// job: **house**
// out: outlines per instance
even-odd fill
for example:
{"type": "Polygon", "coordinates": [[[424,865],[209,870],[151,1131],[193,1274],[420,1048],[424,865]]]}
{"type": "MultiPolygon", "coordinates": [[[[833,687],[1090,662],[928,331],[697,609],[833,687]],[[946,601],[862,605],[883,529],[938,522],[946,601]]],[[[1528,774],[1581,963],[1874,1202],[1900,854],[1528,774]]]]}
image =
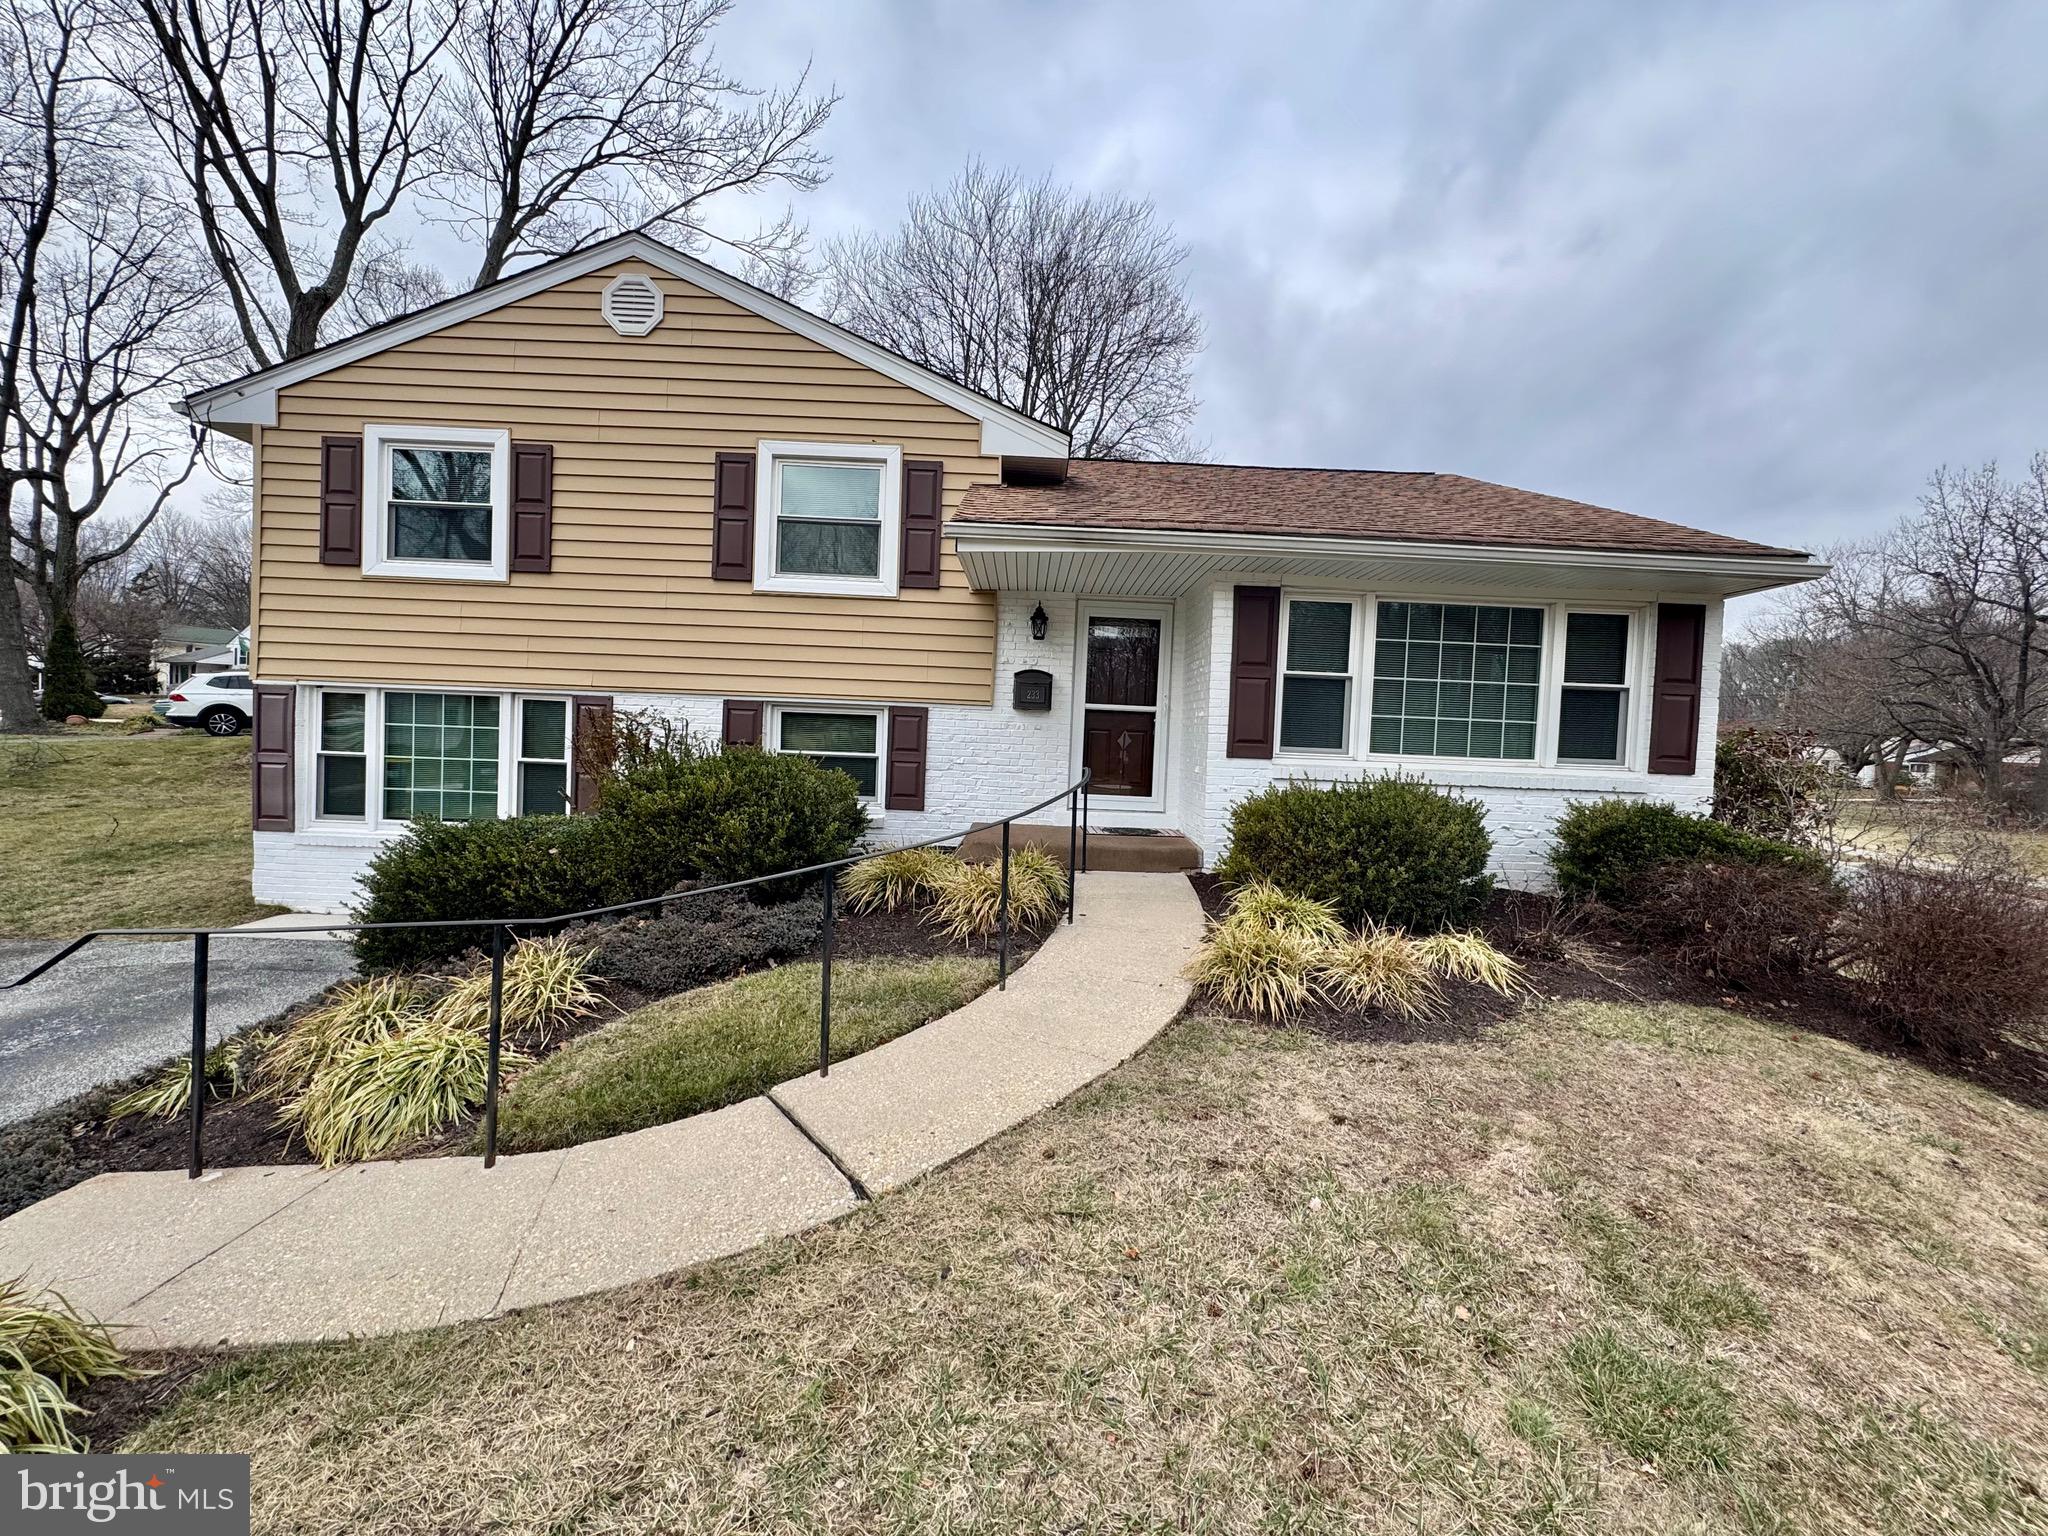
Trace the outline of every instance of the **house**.
{"type": "Polygon", "coordinates": [[[151,665],[156,671],[164,691],[173,690],[194,675],[227,670],[247,660],[247,629],[239,633],[228,629],[182,626],[166,626],[161,630],[151,652],[151,665]]]}
{"type": "Polygon", "coordinates": [[[256,896],[305,908],[340,908],[376,849],[416,816],[494,816],[581,807],[593,791],[575,772],[575,741],[609,710],[663,710],[710,739],[814,755],[852,774],[890,839],[935,835],[1028,803],[1092,769],[1094,825],[1181,834],[1202,861],[1219,856],[1232,803],[1275,779],[1410,771],[1484,800],[1504,875],[1537,883],[1554,818],[1572,798],[1618,794],[1709,802],[1723,599],[1812,578],[1823,569],[1804,554],[1448,474],[1073,460],[1066,436],[649,238],[629,234],[190,398],[194,419],[253,444],[257,516],[253,603],[256,896]]]}

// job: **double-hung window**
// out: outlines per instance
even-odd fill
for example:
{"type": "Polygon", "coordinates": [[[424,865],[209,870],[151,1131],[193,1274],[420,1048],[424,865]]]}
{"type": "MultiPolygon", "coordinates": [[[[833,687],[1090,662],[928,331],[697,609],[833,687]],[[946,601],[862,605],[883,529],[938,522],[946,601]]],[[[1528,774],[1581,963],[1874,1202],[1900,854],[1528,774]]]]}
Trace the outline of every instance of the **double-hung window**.
{"type": "Polygon", "coordinates": [[[755,536],[755,586],[762,590],[894,596],[898,590],[901,511],[901,454],[897,447],[866,444],[762,442],[757,457],[756,504],[760,523],[755,536]]]}
{"type": "Polygon", "coordinates": [[[364,573],[438,579],[505,580],[509,570],[509,433],[501,430],[373,425],[365,429],[364,573]]]}
{"type": "Polygon", "coordinates": [[[1536,760],[1545,612],[1537,607],[1382,600],[1377,608],[1370,749],[1376,753],[1532,762],[1536,760]]]}
{"type": "Polygon", "coordinates": [[[1564,615],[1563,664],[1557,716],[1557,757],[1560,762],[1617,764],[1626,759],[1631,618],[1627,613],[1567,611],[1564,615]]]}
{"type": "Polygon", "coordinates": [[[841,770],[853,778],[862,798],[874,799],[879,792],[881,724],[878,711],[839,712],[820,709],[781,708],[775,712],[775,750],[806,755],[825,768],[841,770]]]}
{"type": "Polygon", "coordinates": [[[322,692],[319,696],[318,732],[315,739],[316,817],[329,819],[360,820],[366,816],[368,773],[368,696],[363,692],[322,692]]]}
{"type": "Polygon", "coordinates": [[[570,809],[570,726],[567,699],[529,698],[520,701],[517,761],[519,815],[566,814],[570,809]]]}
{"type": "Polygon", "coordinates": [[[1352,698],[1354,603],[1347,599],[1290,598],[1287,602],[1278,742],[1282,751],[1343,752],[1349,748],[1352,698]]]}

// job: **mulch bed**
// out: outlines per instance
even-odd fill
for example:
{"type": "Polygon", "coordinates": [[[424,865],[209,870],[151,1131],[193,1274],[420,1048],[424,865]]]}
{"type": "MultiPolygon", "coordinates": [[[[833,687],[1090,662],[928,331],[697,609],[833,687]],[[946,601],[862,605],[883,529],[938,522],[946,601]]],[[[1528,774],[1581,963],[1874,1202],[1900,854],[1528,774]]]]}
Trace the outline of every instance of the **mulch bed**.
{"type": "MultiPolygon", "coordinates": [[[[1838,979],[1829,974],[1787,978],[1765,989],[1742,987],[1688,968],[1668,952],[1622,930],[1612,915],[1541,894],[1496,890],[1478,926],[1491,943],[1523,964],[1535,993],[1545,1000],[1681,1004],[1725,1008],[1813,1031],[1868,1051],[1976,1084],[2029,1107],[2048,1108],[2048,1056],[2015,1042],[1995,1058],[1959,1058],[1900,1044],[1857,1009],[1838,979]]],[[[1474,984],[1445,983],[1446,1008],[1433,1019],[1404,1020],[1395,1015],[1318,1007],[1299,1014],[1294,1024],[1333,1039],[1366,1042],[1452,1043],[1477,1040],[1516,1010],[1516,1004],[1474,984]]],[[[1199,872],[1188,876],[1208,916],[1221,916],[1228,896],[1214,875],[1199,872]]]]}
{"type": "MultiPolygon", "coordinates": [[[[0,1130],[0,1217],[105,1172],[182,1170],[188,1166],[190,1119],[107,1118],[107,1109],[119,1095],[158,1075],[159,1066],[126,1081],[92,1090],[0,1130]]],[[[300,1140],[289,1140],[277,1123],[277,1106],[267,1099],[211,1100],[204,1115],[203,1150],[206,1168],[315,1162],[300,1140]]],[[[835,961],[994,953],[993,945],[948,940],[913,912],[853,914],[840,911],[835,926],[835,961]]],[[[507,1041],[540,1058],[631,1010],[659,999],[626,986],[600,986],[612,1008],[554,1030],[545,1045],[509,1036],[507,1041]]],[[[481,1116],[470,1115],[397,1155],[407,1157],[471,1154],[481,1116]]],[[[1011,965],[1023,964],[1051,931],[1052,923],[1034,930],[1020,924],[1012,932],[1011,965]]],[[[315,1006],[311,1001],[256,1027],[277,1027],[315,1006]]]]}

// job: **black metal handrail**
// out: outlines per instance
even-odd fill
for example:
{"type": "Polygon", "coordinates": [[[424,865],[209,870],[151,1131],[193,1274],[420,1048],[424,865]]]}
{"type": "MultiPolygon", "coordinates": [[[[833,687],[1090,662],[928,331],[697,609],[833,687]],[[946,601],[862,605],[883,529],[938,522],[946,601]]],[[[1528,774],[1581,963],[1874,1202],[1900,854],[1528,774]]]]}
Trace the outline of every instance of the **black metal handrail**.
{"type": "MultiPolygon", "coordinates": [[[[502,1038],[502,987],[506,945],[514,929],[548,927],[773,883],[822,876],[822,900],[819,1076],[829,1076],[831,985],[838,871],[877,855],[872,851],[780,872],[544,917],[469,918],[376,922],[330,922],[252,930],[240,928],[113,928],[88,931],[13,980],[0,982],[0,991],[23,987],[97,940],[109,938],[190,938],[193,942],[189,1179],[202,1176],[209,941],[216,936],[261,940],[327,933],[460,928],[488,928],[491,970],[484,1166],[495,1166],[498,1093],[502,1038]]],[[[1069,811],[1068,874],[1065,922],[1074,921],[1076,876],[1087,869],[1091,771],[1085,768],[1073,784],[1001,819],[1001,864],[998,921],[998,990],[1006,989],[1011,949],[1010,900],[1011,824],[1065,799],[1069,811]]],[[[958,842],[990,824],[983,822],[918,841],[892,845],[893,852],[958,842]]]]}

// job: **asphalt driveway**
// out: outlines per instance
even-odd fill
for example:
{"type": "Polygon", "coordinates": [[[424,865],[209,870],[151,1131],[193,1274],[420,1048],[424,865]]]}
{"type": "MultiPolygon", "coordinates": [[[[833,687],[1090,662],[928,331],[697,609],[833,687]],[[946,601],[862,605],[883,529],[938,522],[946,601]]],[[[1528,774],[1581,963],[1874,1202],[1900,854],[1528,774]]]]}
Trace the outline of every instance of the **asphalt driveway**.
{"type": "MultiPolygon", "coordinates": [[[[0,994],[0,1124],[9,1123],[97,1084],[118,1079],[189,1048],[191,963],[190,942],[102,942],[90,946],[32,983],[0,994]]],[[[312,995],[354,969],[348,944],[328,939],[259,939],[216,936],[209,947],[209,1040],[215,1041],[312,995]]],[[[0,980],[10,980],[58,947],[54,941],[0,941],[0,980]]]]}

